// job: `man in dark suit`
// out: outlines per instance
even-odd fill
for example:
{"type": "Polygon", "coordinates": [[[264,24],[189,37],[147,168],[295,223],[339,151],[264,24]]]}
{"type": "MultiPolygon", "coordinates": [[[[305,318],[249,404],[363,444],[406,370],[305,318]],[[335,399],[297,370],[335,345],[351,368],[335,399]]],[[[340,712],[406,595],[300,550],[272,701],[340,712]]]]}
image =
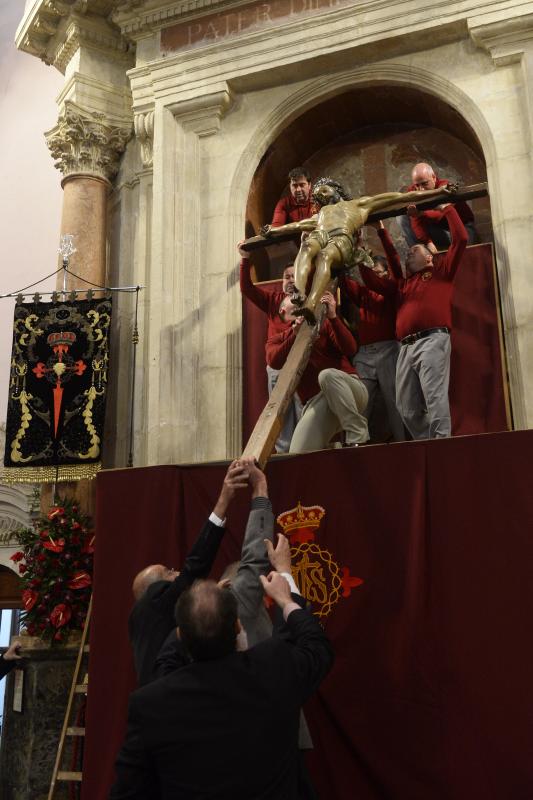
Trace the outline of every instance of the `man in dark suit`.
{"type": "MultiPolygon", "coordinates": [[[[242,627],[238,642],[238,649],[243,650],[271,636],[272,624],[263,602],[263,590],[259,580],[259,575],[266,575],[271,569],[265,545],[266,540],[271,542],[274,528],[274,517],[268,494],[267,480],[264,472],[257,467],[253,457],[240,458],[240,464],[245,468],[248,482],[252,490],[251,506],[241,551],[241,561],[228,565],[219,581],[231,589],[237,600],[239,617],[242,627]]],[[[176,637],[176,628],[174,624],[157,656],[153,677],[162,677],[188,663],[189,659],[180,640],[176,637]]]]}
{"type": "Polygon", "coordinates": [[[244,652],[236,652],[236,638],[240,629],[235,596],[211,581],[199,581],[181,596],[177,609],[180,636],[192,659],[192,663],[133,693],[130,700],[126,739],[116,763],[117,780],[110,794],[111,800],[145,800],[158,795],[164,800],[290,800],[297,797],[299,713],[301,706],[317,687],[332,666],[333,654],[327,637],[316,619],[292,600],[288,582],[281,574],[273,572],[261,579],[265,591],[281,609],[290,633],[290,639],[273,637],[244,652]]]}
{"type": "Polygon", "coordinates": [[[225,530],[225,516],[236,489],[246,487],[248,483],[248,467],[237,459],[228,468],[218,500],[213,511],[188,555],[181,572],[159,564],[146,567],[134,579],[132,589],[136,601],[128,621],[129,636],[133,651],[136,674],[140,685],[144,685],[155,678],[155,664],[157,656],[170,631],[175,628],[174,608],[182,592],[191,586],[194,580],[207,577],[214,561],[225,530]]]}

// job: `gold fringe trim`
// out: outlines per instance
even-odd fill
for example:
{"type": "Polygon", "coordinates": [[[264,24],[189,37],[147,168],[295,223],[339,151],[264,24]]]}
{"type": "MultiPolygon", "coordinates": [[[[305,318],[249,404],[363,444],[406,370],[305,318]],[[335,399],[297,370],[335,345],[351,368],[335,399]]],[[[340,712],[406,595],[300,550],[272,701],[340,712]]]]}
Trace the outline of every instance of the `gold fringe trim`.
{"type": "Polygon", "coordinates": [[[0,481],[7,484],[24,483],[48,483],[74,481],[85,479],[94,479],[101,468],[101,462],[85,464],[60,465],[58,468],[49,466],[10,468],[4,468],[0,473],[0,481]]]}

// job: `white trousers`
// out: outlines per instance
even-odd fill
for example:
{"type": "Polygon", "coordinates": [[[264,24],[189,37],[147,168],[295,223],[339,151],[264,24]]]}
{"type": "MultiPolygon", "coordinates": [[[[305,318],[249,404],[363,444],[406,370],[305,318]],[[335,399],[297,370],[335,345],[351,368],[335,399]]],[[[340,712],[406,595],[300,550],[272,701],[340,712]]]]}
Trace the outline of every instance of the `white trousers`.
{"type": "Polygon", "coordinates": [[[347,444],[363,443],[368,441],[368,423],[363,413],[368,401],[368,391],[359,377],[333,368],[329,368],[321,371],[318,378],[320,390],[304,407],[302,416],[295,429],[289,452],[294,453],[323,449],[327,447],[332,437],[341,431],[345,431],[347,444]]]}

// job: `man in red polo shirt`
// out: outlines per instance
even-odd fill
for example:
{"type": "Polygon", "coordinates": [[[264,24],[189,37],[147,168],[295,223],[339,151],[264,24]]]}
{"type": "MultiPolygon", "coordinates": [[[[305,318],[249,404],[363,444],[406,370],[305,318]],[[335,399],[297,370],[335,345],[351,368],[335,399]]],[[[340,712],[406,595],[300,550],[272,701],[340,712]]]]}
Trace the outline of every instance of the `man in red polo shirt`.
{"type": "MultiPolygon", "coordinates": [[[[253,283],[250,273],[250,263],[247,251],[243,250],[240,243],[238,247],[241,258],[240,267],[240,285],[241,293],[268,316],[267,339],[289,328],[290,324],[282,319],[279,312],[282,301],[294,292],[294,267],[291,263],[284,268],[282,276],[282,291],[270,291],[253,283]]],[[[296,395],[289,406],[285,415],[283,426],[275,445],[276,453],[288,452],[294,430],[301,415],[302,405],[296,395]]],[[[267,364],[268,395],[270,395],[277,381],[279,372],[267,364]]]]}
{"type": "MultiPolygon", "coordinates": [[[[396,367],[399,350],[399,344],[395,336],[396,314],[395,297],[380,295],[346,276],[340,279],[339,284],[341,290],[358,309],[358,320],[357,324],[359,345],[353,364],[367,389],[369,398],[365,413],[366,419],[370,418],[379,389],[383,399],[390,432],[395,441],[404,441],[406,437],[404,426],[396,404],[396,367]]],[[[373,270],[378,277],[388,279],[388,272],[385,258],[385,265],[376,257],[373,270]]]]}
{"type": "MultiPolygon", "coordinates": [[[[297,392],[304,406],[302,416],[295,429],[289,452],[294,453],[326,448],[333,436],[344,430],[346,437],[346,446],[353,446],[368,441],[368,426],[364,413],[368,400],[368,392],[350,361],[357,351],[357,345],[351,333],[336,315],[336,300],[329,291],[320,299],[328,308],[318,338],[314,344],[309,361],[300,381],[297,392]]],[[[267,363],[276,369],[281,369],[294,342],[298,326],[302,323],[303,317],[294,318],[295,305],[287,297],[281,305],[281,316],[292,325],[288,329],[271,337],[266,344],[267,363]]]]}
{"type": "Polygon", "coordinates": [[[447,253],[434,263],[432,254],[425,245],[417,244],[410,248],[405,265],[407,278],[403,278],[399,256],[386,229],[382,225],[378,233],[386,252],[393,280],[385,280],[376,276],[373,271],[365,267],[360,268],[362,276],[369,289],[397,298],[396,336],[400,343],[396,375],[396,404],[406,426],[415,439],[440,438],[452,435],[448,394],[450,367],[450,354],[451,306],[454,278],[467,242],[467,232],[453,205],[447,204],[439,212],[447,221],[452,237],[452,244],[447,253]]]}
{"type": "Polygon", "coordinates": [[[309,171],[302,167],[296,167],[290,171],[288,175],[289,183],[289,193],[280,199],[275,208],[272,220],[272,226],[277,227],[292,222],[296,222],[314,215],[318,208],[312,197],[311,191],[312,187],[309,171]]]}
{"type": "MultiPolygon", "coordinates": [[[[408,210],[408,216],[403,215],[397,218],[400,227],[409,246],[419,243],[426,244],[430,251],[435,253],[439,250],[445,250],[450,246],[451,234],[446,218],[441,217],[440,208],[421,211],[414,205],[409,205],[408,210]]],[[[450,181],[438,178],[430,164],[419,162],[412,168],[412,184],[407,191],[425,191],[447,185],[450,181]]],[[[468,244],[472,244],[478,241],[478,237],[474,222],[474,214],[466,201],[460,201],[455,204],[455,208],[465,227],[468,237],[468,244]]]]}

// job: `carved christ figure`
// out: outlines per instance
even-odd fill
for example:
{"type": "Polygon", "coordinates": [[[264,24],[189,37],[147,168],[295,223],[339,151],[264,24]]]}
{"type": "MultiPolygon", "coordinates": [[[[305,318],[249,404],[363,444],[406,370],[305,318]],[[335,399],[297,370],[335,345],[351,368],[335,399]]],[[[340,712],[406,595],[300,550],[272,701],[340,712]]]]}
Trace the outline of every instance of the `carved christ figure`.
{"type": "Polygon", "coordinates": [[[329,283],[333,271],[350,265],[354,254],[354,238],[371,213],[403,207],[409,204],[430,200],[435,197],[445,197],[457,192],[457,185],[453,184],[426,191],[392,192],[350,199],[340,184],[330,178],[321,178],[314,184],[313,197],[321,207],[319,212],[310,218],[273,228],[269,224],[263,227],[260,232],[265,236],[274,238],[278,233],[293,231],[311,232],[302,242],[295,263],[295,294],[292,302],[302,307],[294,314],[304,316],[311,325],[315,323],[315,310],[329,283]],[[305,294],[307,283],[314,267],[314,275],[311,290],[307,298],[305,294]]]}

